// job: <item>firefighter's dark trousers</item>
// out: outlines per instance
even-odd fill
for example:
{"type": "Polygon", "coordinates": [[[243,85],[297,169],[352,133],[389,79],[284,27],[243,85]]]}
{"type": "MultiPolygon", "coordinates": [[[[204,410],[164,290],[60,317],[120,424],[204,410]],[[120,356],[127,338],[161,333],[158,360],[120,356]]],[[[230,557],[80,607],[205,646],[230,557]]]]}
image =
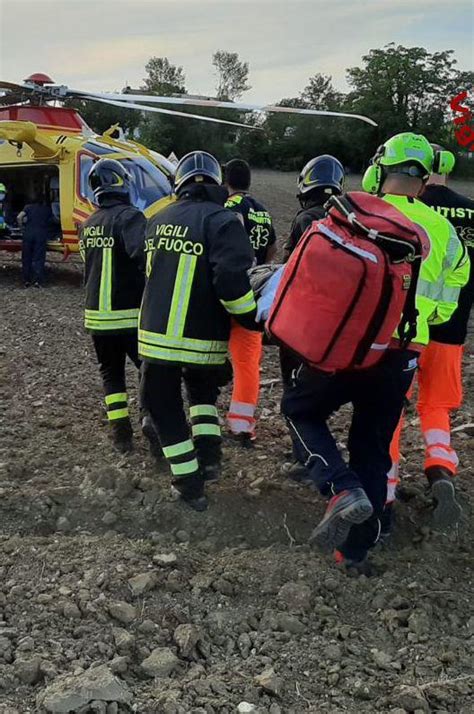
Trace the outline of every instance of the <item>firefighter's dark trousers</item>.
{"type": "Polygon", "coordinates": [[[366,522],[352,527],[346,542],[339,550],[348,558],[361,561],[379,536],[379,518],[385,505],[387,482],[386,475],[390,466],[390,442],[403,409],[405,396],[412,382],[417,365],[417,352],[390,349],[376,367],[358,372],[331,375],[304,368],[296,372],[291,385],[285,388],[281,409],[289,425],[295,450],[300,461],[306,465],[314,482],[323,495],[330,496],[347,489],[363,488],[374,507],[374,515],[366,522]],[[349,402],[353,404],[353,414],[348,436],[349,464],[345,463],[327,423],[330,415],[349,402]]]}
{"type": "Polygon", "coordinates": [[[96,353],[103,382],[107,415],[109,422],[113,425],[121,420],[129,418],[127,389],[126,388],[125,366],[127,355],[139,370],[141,364],[138,355],[137,330],[111,334],[94,334],[92,339],[96,353]]]}
{"type": "Polygon", "coordinates": [[[144,407],[151,415],[158,432],[164,455],[169,463],[174,480],[192,476],[199,476],[200,461],[204,465],[220,460],[221,444],[221,434],[216,405],[222,378],[222,369],[209,367],[203,368],[160,363],[144,363],[143,367],[141,387],[141,400],[144,407]],[[190,408],[190,431],[183,403],[182,388],[183,382],[186,389],[190,408]]]}

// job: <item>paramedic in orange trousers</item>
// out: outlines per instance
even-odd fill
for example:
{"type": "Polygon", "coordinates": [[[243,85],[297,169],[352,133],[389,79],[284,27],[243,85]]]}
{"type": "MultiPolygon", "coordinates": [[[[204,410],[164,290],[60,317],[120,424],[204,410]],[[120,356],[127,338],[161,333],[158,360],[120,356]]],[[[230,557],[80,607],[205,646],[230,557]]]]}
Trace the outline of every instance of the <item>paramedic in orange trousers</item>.
{"type": "MultiPolygon", "coordinates": [[[[256,425],[255,412],[258,401],[260,381],[260,366],[262,354],[262,333],[248,330],[233,319],[229,344],[233,370],[233,390],[227,420],[231,435],[243,446],[247,448],[251,447],[255,438],[255,429],[256,425]]],[[[243,160],[233,159],[224,166],[224,180],[230,195],[225,206],[235,212],[242,222],[251,242],[257,265],[268,263],[274,258],[276,251],[276,237],[271,216],[264,206],[250,195],[251,173],[249,165],[243,160]]]]}
{"type": "MultiPolygon", "coordinates": [[[[417,404],[425,445],[424,471],[429,485],[434,490],[435,498],[434,523],[439,527],[453,526],[459,521],[462,511],[456,499],[453,478],[456,474],[459,459],[451,443],[450,413],[461,406],[463,397],[462,382],[462,360],[469,319],[474,299],[474,271],[471,264],[470,280],[461,291],[457,309],[448,322],[430,327],[430,342],[421,356],[418,377],[418,397],[417,404]]],[[[467,250],[472,261],[474,254],[474,201],[448,187],[446,174],[433,173],[419,199],[450,221],[467,250]]],[[[391,505],[395,499],[395,490],[399,481],[400,437],[403,426],[402,419],[393,438],[391,447],[392,467],[389,473],[386,514],[384,526],[385,536],[391,531],[391,505]]],[[[433,145],[434,150],[442,150],[438,145],[433,145]]]]}

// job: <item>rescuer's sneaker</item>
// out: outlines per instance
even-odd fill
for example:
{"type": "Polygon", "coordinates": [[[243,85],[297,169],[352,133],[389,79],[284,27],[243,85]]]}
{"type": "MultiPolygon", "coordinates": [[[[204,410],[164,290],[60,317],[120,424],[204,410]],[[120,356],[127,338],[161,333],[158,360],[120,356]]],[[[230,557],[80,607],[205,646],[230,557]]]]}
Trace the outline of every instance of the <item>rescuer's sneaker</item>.
{"type": "Polygon", "coordinates": [[[133,432],[130,420],[128,418],[112,421],[110,424],[111,427],[112,441],[116,449],[121,453],[129,453],[133,451],[133,432]]]}
{"type": "Polygon", "coordinates": [[[173,480],[171,489],[173,494],[195,511],[202,512],[208,508],[208,501],[204,492],[204,481],[201,475],[193,475],[173,480]]]}
{"type": "Polygon", "coordinates": [[[164,458],[159,436],[152,418],[148,413],[142,419],[141,425],[143,434],[148,442],[151,455],[157,460],[164,458]]]}
{"type": "Polygon", "coordinates": [[[322,550],[332,550],[345,542],[352,525],[359,524],[370,518],[373,512],[373,508],[365,492],[361,487],[356,489],[345,490],[334,496],[329,500],[324,517],[311,534],[310,543],[316,543],[322,550]]]}
{"type": "Polygon", "coordinates": [[[439,466],[434,466],[426,469],[426,474],[427,478],[435,504],[433,515],[434,524],[438,528],[442,529],[454,526],[458,523],[462,515],[462,509],[456,499],[456,493],[452,475],[449,470],[439,466]]]}

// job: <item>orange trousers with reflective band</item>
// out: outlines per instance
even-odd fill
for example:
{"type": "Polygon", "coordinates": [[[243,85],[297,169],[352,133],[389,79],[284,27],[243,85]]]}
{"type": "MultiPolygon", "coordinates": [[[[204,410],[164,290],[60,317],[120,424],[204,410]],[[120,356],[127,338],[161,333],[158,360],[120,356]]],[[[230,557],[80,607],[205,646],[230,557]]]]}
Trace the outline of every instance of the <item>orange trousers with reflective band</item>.
{"type": "Polygon", "coordinates": [[[245,329],[233,320],[231,331],[229,346],[233,369],[233,391],[227,419],[228,428],[235,434],[245,433],[254,434],[256,425],[255,412],[259,397],[260,379],[260,366],[262,354],[262,333],[245,329]]]}
{"type": "MultiPolygon", "coordinates": [[[[418,377],[418,392],[417,409],[419,414],[425,445],[425,454],[424,469],[434,466],[441,466],[449,470],[452,475],[456,473],[458,462],[457,454],[451,445],[450,412],[460,407],[463,399],[462,380],[462,366],[463,346],[444,344],[432,341],[425,349],[420,358],[418,377]]],[[[403,415],[392,439],[391,449],[392,467],[388,475],[387,503],[394,500],[396,487],[399,481],[400,439],[403,427],[403,415]]],[[[412,397],[413,390],[407,396],[412,397]]]]}

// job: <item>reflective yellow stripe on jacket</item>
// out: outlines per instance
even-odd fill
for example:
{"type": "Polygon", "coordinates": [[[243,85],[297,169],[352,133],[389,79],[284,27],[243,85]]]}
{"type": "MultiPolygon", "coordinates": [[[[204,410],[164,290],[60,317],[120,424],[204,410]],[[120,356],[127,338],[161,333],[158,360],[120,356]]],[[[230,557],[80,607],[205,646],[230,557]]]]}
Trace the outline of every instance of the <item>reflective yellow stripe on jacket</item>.
{"type": "Polygon", "coordinates": [[[183,362],[202,366],[219,365],[226,361],[228,341],[212,341],[187,338],[183,336],[176,336],[145,331],[139,329],[138,336],[139,352],[141,356],[162,361],[170,361],[183,362]]]}
{"type": "Polygon", "coordinates": [[[102,251],[102,263],[99,293],[99,310],[85,309],[85,328],[95,331],[110,331],[134,329],[138,327],[138,318],[139,308],[120,310],[112,310],[113,255],[113,248],[104,248],[102,251]]]}
{"type": "Polygon", "coordinates": [[[123,310],[97,310],[85,309],[85,327],[95,331],[102,331],[122,329],[132,329],[137,328],[138,322],[139,308],[123,310]]]}
{"type": "Polygon", "coordinates": [[[224,307],[230,314],[235,315],[240,315],[248,313],[253,311],[256,307],[256,305],[253,291],[251,290],[246,293],[246,294],[239,298],[233,300],[227,301],[221,300],[221,302],[224,307]]]}
{"type": "Polygon", "coordinates": [[[413,341],[423,345],[429,343],[429,325],[442,323],[449,320],[457,306],[460,290],[468,282],[470,266],[467,254],[453,227],[446,218],[416,199],[410,199],[405,196],[385,195],[383,199],[392,204],[406,216],[423,229],[429,240],[430,248],[422,263],[417,287],[416,304],[418,311],[417,334],[413,341]]]}

